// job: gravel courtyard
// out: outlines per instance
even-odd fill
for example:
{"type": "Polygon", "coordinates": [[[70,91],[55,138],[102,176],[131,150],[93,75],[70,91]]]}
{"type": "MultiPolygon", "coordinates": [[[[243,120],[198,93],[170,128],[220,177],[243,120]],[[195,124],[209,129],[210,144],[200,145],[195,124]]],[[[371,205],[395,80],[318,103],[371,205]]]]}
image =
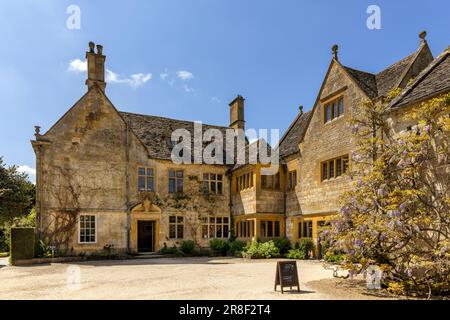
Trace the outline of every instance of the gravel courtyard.
{"type": "Polygon", "coordinates": [[[363,280],[339,280],[332,277],[332,271],[323,269],[321,261],[297,261],[301,289],[301,293],[289,293],[273,292],[276,260],[247,260],[235,258],[163,258],[156,259],[91,261],[79,263],[40,265],[21,267],[4,266],[6,259],[0,259],[0,299],[378,299],[386,297],[368,292],[364,289],[363,280]]]}

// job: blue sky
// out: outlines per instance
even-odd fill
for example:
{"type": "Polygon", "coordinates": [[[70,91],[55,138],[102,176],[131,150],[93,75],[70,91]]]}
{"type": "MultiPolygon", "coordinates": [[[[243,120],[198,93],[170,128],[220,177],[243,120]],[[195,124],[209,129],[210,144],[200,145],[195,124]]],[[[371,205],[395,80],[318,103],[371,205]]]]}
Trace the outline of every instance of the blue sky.
{"type": "Polygon", "coordinates": [[[30,173],[35,166],[35,157],[29,141],[33,138],[34,125],[41,125],[44,132],[86,92],[85,73],[76,71],[80,64],[75,63],[71,69],[69,63],[79,58],[82,62],[90,40],[103,45],[112,82],[107,85],[107,94],[119,110],[227,125],[229,121],[229,102],[239,93],[246,98],[246,128],[279,128],[283,133],[296,115],[300,104],[308,111],[313,104],[331,58],[331,45],[339,43],[339,56],[342,64],[370,72],[377,72],[414,51],[419,45],[418,33],[424,29],[428,31],[428,41],[435,57],[449,45],[450,20],[448,16],[450,4],[447,0],[407,1],[349,0],[345,1],[255,0],[218,0],[66,1],[16,1],[0,2],[0,38],[2,42],[0,54],[0,154],[8,164],[22,165],[30,173]],[[370,30],[366,27],[367,7],[373,3],[381,8],[381,30],[370,30]],[[81,8],[81,30],[71,30],[66,27],[67,7],[73,4],[81,8]]]}

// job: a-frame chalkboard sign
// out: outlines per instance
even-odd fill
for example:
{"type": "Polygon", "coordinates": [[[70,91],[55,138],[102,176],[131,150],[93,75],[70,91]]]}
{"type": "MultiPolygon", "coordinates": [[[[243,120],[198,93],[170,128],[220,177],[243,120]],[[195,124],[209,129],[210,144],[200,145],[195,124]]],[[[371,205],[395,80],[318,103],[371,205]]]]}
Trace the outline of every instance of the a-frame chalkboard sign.
{"type": "Polygon", "coordinates": [[[278,261],[277,264],[274,289],[276,292],[278,284],[279,286],[280,284],[281,292],[284,293],[283,287],[290,287],[291,291],[293,287],[297,287],[297,291],[300,292],[300,289],[297,268],[296,261],[278,261]]]}

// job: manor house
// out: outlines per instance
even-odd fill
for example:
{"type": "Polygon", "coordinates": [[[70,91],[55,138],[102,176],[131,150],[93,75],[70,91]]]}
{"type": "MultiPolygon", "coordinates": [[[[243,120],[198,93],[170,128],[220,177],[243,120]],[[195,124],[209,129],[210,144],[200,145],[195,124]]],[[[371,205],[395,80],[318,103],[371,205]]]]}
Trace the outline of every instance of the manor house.
{"type": "MultiPolygon", "coordinates": [[[[105,57],[102,46],[90,43],[87,53],[87,92],[50,128],[42,135],[38,126],[32,144],[36,157],[36,204],[38,237],[65,249],[71,254],[96,252],[106,247],[131,252],[154,252],[165,246],[179,245],[183,240],[193,240],[201,246],[208,246],[210,239],[226,239],[232,236],[246,241],[287,237],[294,243],[301,238],[311,238],[317,243],[318,231],[339,209],[338,197],[351,187],[352,152],[355,148],[350,119],[366,99],[380,104],[393,89],[400,88],[402,93],[392,102],[386,115],[395,131],[408,130],[413,124],[403,121],[403,115],[423,101],[450,91],[450,67],[449,48],[434,59],[426,40],[426,32],[421,32],[419,47],[410,55],[377,73],[366,72],[345,66],[338,57],[338,47],[333,45],[331,60],[314,104],[309,112],[300,111],[280,140],[278,171],[274,174],[264,175],[265,163],[175,163],[171,156],[175,143],[171,137],[175,129],[184,129],[194,135],[195,126],[193,122],[121,111],[107,98],[105,76],[105,57]]],[[[245,129],[245,99],[238,95],[229,105],[230,116],[229,126],[203,125],[202,130],[214,129],[224,134],[229,128],[239,132],[245,129]]],[[[251,150],[251,144],[245,139],[245,151],[251,150]]],[[[266,143],[259,139],[256,144],[266,143]]]]}

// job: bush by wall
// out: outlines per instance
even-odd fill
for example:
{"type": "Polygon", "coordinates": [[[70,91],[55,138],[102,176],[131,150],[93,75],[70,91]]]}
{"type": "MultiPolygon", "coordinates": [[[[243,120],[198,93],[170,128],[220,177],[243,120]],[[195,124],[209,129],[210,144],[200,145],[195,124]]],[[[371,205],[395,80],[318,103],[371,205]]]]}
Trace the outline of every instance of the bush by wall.
{"type": "Polygon", "coordinates": [[[180,251],[184,253],[185,254],[191,254],[193,252],[195,245],[194,241],[190,240],[186,240],[188,241],[182,241],[180,245],[180,251]]]}
{"type": "Polygon", "coordinates": [[[230,241],[230,245],[229,252],[234,255],[241,253],[242,253],[247,245],[245,241],[236,240],[231,242],[230,241]]]}
{"type": "Polygon", "coordinates": [[[280,256],[280,254],[279,250],[275,245],[274,241],[272,240],[271,240],[267,242],[260,242],[254,241],[246,247],[244,251],[243,252],[243,257],[253,259],[270,258],[274,258],[280,256]]]}
{"type": "Polygon", "coordinates": [[[303,254],[305,258],[303,259],[308,259],[310,256],[314,248],[314,243],[312,239],[310,238],[303,238],[299,240],[295,247],[303,254]]]}
{"type": "Polygon", "coordinates": [[[287,238],[278,238],[274,240],[275,247],[276,246],[279,250],[280,254],[284,255],[285,254],[291,249],[291,243],[289,239],[287,238]]]}
{"type": "Polygon", "coordinates": [[[290,249],[286,255],[286,258],[291,259],[298,259],[302,260],[307,259],[305,252],[301,251],[298,249],[290,249]]]}
{"type": "Polygon", "coordinates": [[[10,241],[10,261],[14,266],[15,260],[30,259],[34,258],[35,252],[34,253],[35,247],[35,235],[34,228],[11,228],[10,241]]]}
{"type": "Polygon", "coordinates": [[[229,242],[227,240],[217,239],[212,239],[210,242],[210,248],[216,253],[218,253],[222,255],[226,255],[227,251],[229,250],[230,246],[229,242]]]}

